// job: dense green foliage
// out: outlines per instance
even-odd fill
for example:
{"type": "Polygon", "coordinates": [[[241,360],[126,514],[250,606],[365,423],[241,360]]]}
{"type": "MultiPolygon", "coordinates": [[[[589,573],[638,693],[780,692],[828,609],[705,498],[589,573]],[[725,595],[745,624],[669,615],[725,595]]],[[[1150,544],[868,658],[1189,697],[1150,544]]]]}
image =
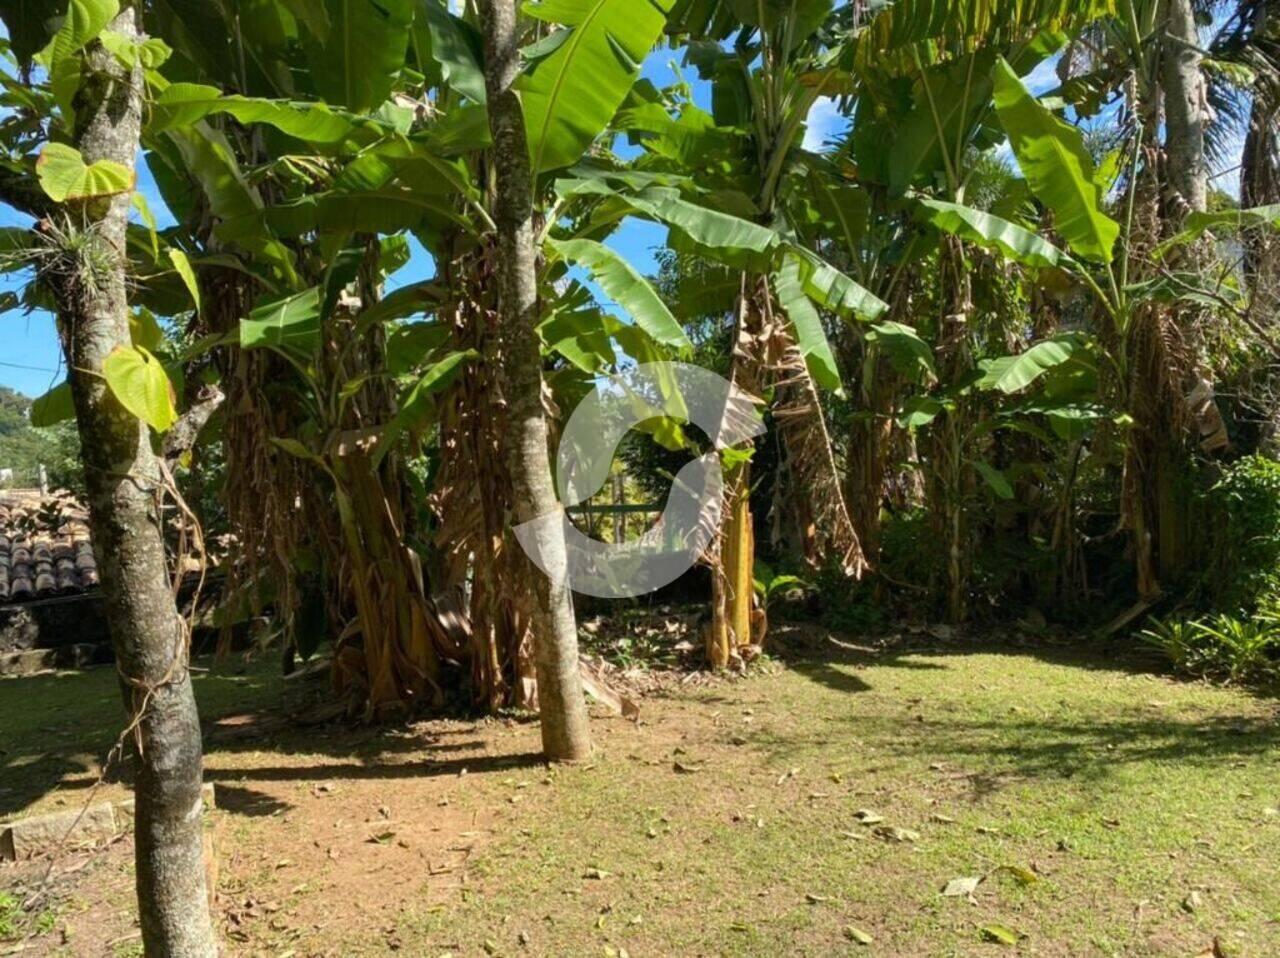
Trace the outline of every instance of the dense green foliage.
{"type": "Polygon", "coordinates": [[[6,387],[0,387],[0,470],[13,470],[13,479],[6,483],[0,483],[0,488],[37,488],[39,481],[39,467],[44,464],[50,486],[74,491],[80,488],[79,444],[73,424],[65,423],[46,429],[33,428],[29,420],[31,400],[6,387]]]}
{"type": "MultiPolygon", "coordinates": [[[[1248,2],[1215,19],[1197,4],[1205,49],[1172,36],[1186,0],[913,3],[771,2],[561,0],[523,5],[519,93],[535,179],[540,344],[553,433],[599,377],[658,360],[690,361],[730,376],[756,400],[770,431],[755,447],[722,451],[749,506],[735,515],[734,571],[723,552],[707,555],[716,605],[748,588],[754,559],[821,585],[810,600],[830,620],[869,629],[911,615],[965,625],[1043,617],[1093,629],[1138,606],[1163,614],[1193,595],[1203,611],[1249,615],[1277,590],[1273,513],[1276,338],[1263,319],[1274,304],[1276,201],[1265,171],[1276,140],[1249,146],[1239,202],[1211,189],[1208,165],[1227,166],[1229,134],[1275,122],[1277,27],[1248,2]],[[638,220],[667,231],[657,277],[647,277],[620,251],[619,233],[638,220]],[[663,45],[684,62],[666,87],[641,71],[663,45]],[[806,136],[817,106],[840,120],[822,143],[806,136]],[[1189,154],[1169,130],[1201,129],[1189,154]]],[[[12,108],[37,122],[7,127],[3,198],[35,215],[57,209],[48,231],[5,230],[6,268],[39,267],[25,304],[51,306],[54,277],[92,279],[102,263],[74,211],[130,187],[111,164],[89,164],[66,142],[74,128],[73,82],[97,46],[141,72],[149,99],[139,147],[176,225],[158,231],[140,193],[129,243],[134,339],[102,373],[120,403],[152,427],[158,446],[213,387],[228,399],[174,465],[209,528],[236,536],[231,575],[252,582],[295,642],[298,622],[316,623],[364,653],[365,634],[398,634],[400,675],[372,697],[410,699],[492,682],[517,687],[515,625],[520,587],[498,557],[512,544],[494,255],[498,229],[480,3],[267,3],[147,8],[147,41],[126,46],[108,28],[116,0],[76,0],[66,21],[33,21],[23,5],[4,8],[14,57],[32,82],[3,79],[12,108]],[[437,590],[462,590],[493,652],[424,638],[437,590]],[[379,589],[422,593],[379,603],[379,589]]],[[[657,504],[682,464],[707,450],[706,437],[656,419],[626,441],[621,459],[631,485],[657,504]]],[[[71,414],[64,390],[41,402],[39,422],[71,414]]]]}
{"type": "Polygon", "coordinates": [[[1260,609],[1280,607],[1280,462],[1255,454],[1230,465],[1208,494],[1212,520],[1217,531],[1214,558],[1208,577],[1210,581],[1208,601],[1214,608],[1247,615],[1260,609]]]}

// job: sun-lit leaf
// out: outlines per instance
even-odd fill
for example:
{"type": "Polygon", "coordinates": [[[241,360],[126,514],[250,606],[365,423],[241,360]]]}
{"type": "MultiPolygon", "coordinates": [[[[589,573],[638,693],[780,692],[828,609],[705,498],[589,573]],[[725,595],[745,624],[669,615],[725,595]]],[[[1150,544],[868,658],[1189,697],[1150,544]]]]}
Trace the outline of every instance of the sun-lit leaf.
{"type": "Polygon", "coordinates": [[[980,935],[984,940],[1008,946],[1017,945],[1023,936],[1008,926],[998,923],[992,923],[982,926],[979,930],[980,935]]]}
{"type": "Polygon", "coordinates": [[[563,241],[550,240],[548,246],[566,261],[584,268],[609,296],[628,312],[638,325],[657,341],[678,348],[691,347],[682,327],[647,280],[638,273],[625,258],[605,245],[591,240],[576,239],[563,241]]]}
{"type": "Polygon", "coordinates": [[[323,103],[307,104],[249,98],[237,95],[223,96],[218,87],[184,82],[171,84],[150,102],[149,132],[158,133],[177,127],[186,127],[213,114],[227,114],[244,124],[262,123],[272,126],[293,137],[315,143],[335,143],[353,134],[354,124],[348,119],[334,113],[323,103]]]}
{"type": "Polygon", "coordinates": [[[1105,185],[1099,181],[1093,159],[1086,146],[1082,133],[1046,109],[1027,89],[1009,64],[1001,58],[996,62],[994,95],[997,112],[1020,168],[1032,191],[1054,214],[1054,229],[1077,255],[1094,262],[1107,263],[1112,261],[1121,226],[1103,212],[1105,185]]]}
{"type": "Polygon", "coordinates": [[[550,54],[535,59],[519,83],[535,174],[577,163],[587,148],[611,122],[639,74],[641,63],[659,39],[675,0],[534,0],[523,5],[524,13],[542,22],[552,24],[570,32],[550,54]]]}
{"type": "Polygon", "coordinates": [[[113,161],[101,160],[87,165],[78,149],[59,143],[47,143],[37,162],[36,171],[41,187],[49,198],[58,203],[113,195],[129,191],[133,188],[133,174],[124,166],[113,161]]]}
{"type": "Polygon", "coordinates": [[[170,248],[167,253],[175,270],[182,280],[198,313],[202,310],[200,287],[193,267],[186,253],[176,248],[170,248]]]}
{"type": "Polygon", "coordinates": [[[171,48],[161,39],[154,37],[137,40],[109,30],[103,30],[98,37],[99,41],[127,68],[138,66],[151,70],[157,69],[167,61],[172,53],[171,48]]]}
{"type": "Polygon", "coordinates": [[[809,250],[796,249],[801,261],[801,270],[806,293],[820,305],[847,320],[870,321],[877,319],[888,311],[888,305],[872,293],[809,250]]]}
{"type": "Polygon", "coordinates": [[[984,361],[982,365],[984,376],[975,384],[979,390],[993,390],[1008,394],[1016,393],[1030,386],[1051,370],[1070,362],[1080,351],[1088,348],[1088,340],[1080,334],[1068,334],[1037,343],[1021,354],[984,361]]]}
{"type": "Polygon", "coordinates": [[[796,256],[787,256],[773,277],[773,286],[779,302],[791,323],[800,352],[804,357],[810,374],[818,385],[830,390],[841,390],[842,384],[838,364],[826,335],[819,313],[808,296],[801,281],[801,261],[796,256]]]}
{"type": "Polygon", "coordinates": [[[1000,252],[1010,259],[1031,267],[1058,267],[1072,265],[1070,257],[1040,236],[997,216],[962,205],[936,200],[921,200],[918,204],[921,219],[943,232],[1000,252]]]}
{"type": "Polygon", "coordinates": [[[136,345],[131,347],[117,347],[103,362],[103,375],[112,393],[125,409],[159,433],[167,431],[177,419],[173,386],[161,362],[147,349],[136,345]]]}

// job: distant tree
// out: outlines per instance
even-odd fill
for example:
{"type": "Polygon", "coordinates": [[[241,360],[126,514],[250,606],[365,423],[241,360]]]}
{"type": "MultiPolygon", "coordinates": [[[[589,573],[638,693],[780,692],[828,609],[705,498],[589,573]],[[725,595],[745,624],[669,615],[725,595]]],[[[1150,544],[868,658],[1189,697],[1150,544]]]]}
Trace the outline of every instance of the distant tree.
{"type": "Polygon", "coordinates": [[[46,429],[38,429],[31,426],[29,419],[32,400],[10,387],[0,387],[0,469],[13,471],[13,479],[4,485],[16,488],[34,487],[38,483],[39,467],[43,464],[51,488],[68,490],[77,494],[83,494],[83,474],[79,464],[79,439],[73,424],[65,423],[46,429]]]}

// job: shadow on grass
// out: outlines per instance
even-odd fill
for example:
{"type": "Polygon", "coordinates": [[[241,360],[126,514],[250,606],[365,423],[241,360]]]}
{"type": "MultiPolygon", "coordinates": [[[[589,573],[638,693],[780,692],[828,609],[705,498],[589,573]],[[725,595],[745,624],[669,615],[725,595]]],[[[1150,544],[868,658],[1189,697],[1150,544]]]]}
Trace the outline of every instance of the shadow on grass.
{"type": "MultiPolygon", "coordinates": [[[[484,754],[485,741],[472,722],[436,723],[426,726],[352,727],[341,722],[326,725],[302,724],[292,718],[326,701],[327,682],[284,682],[277,662],[263,661],[246,667],[237,661],[213,665],[203,659],[194,679],[204,735],[206,757],[237,766],[236,754],[256,754],[243,768],[206,768],[205,780],[218,782],[221,806],[235,814],[266,817],[287,807],[245,783],[320,780],[387,779],[504,772],[542,764],[539,754],[484,754]],[[270,763],[271,754],[294,757],[297,763],[270,763]]],[[[90,791],[125,721],[114,668],[0,680],[0,819],[20,812],[56,790],[68,793],[72,801],[90,791]]],[[[130,783],[132,770],[127,757],[114,770],[110,780],[130,783]]]]}

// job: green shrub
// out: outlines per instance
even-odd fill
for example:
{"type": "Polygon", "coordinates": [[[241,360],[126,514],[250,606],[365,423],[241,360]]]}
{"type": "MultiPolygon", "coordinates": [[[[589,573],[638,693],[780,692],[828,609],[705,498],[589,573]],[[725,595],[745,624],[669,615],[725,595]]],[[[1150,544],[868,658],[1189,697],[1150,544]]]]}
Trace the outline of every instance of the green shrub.
{"type": "Polygon", "coordinates": [[[18,935],[19,903],[15,897],[7,893],[0,892],[0,941],[15,939],[18,935]]]}
{"type": "Polygon", "coordinates": [[[1236,684],[1270,685],[1280,678],[1280,614],[1269,610],[1249,619],[1223,614],[1201,619],[1152,620],[1150,627],[1139,634],[1141,640],[1165,653],[1177,670],[1188,674],[1224,680],[1236,684]]]}
{"type": "Polygon", "coordinates": [[[1209,597],[1212,606],[1225,612],[1247,614],[1280,599],[1280,463],[1261,456],[1249,456],[1232,465],[1209,493],[1215,524],[1215,557],[1209,577],[1212,593],[1209,597]]]}

